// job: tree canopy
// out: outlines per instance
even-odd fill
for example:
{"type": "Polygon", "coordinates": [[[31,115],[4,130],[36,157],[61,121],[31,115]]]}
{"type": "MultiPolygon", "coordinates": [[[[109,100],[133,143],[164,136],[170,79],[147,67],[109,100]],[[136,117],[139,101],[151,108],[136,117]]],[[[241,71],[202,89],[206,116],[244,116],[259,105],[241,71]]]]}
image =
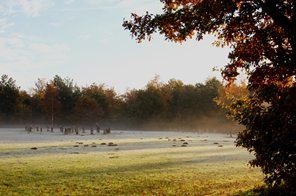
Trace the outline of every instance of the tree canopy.
{"type": "Polygon", "coordinates": [[[233,104],[232,117],[247,128],[238,135],[237,144],[246,148],[255,154],[255,158],[250,165],[261,167],[268,185],[274,188],[282,187],[290,192],[295,192],[296,172],[296,85],[295,81],[296,67],[296,0],[160,0],[163,5],[163,14],[152,14],[148,12],[142,16],[132,13],[130,20],[123,21],[123,27],[131,32],[135,39],[140,42],[145,39],[151,39],[152,34],[157,32],[164,35],[166,39],[177,42],[182,42],[195,37],[200,41],[206,34],[213,34],[217,37],[216,46],[230,46],[229,62],[224,68],[222,72],[223,77],[229,82],[233,82],[242,70],[248,75],[248,87],[250,94],[247,99],[236,100],[233,104]]]}

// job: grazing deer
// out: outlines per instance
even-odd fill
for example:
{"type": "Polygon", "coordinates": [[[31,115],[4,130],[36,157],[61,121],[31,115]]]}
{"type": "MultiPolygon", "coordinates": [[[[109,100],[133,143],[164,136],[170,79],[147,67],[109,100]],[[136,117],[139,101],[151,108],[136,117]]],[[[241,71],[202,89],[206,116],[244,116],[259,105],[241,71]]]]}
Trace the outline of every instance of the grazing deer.
{"type": "Polygon", "coordinates": [[[76,126],[75,128],[75,134],[78,135],[79,134],[79,130],[76,126]]]}
{"type": "Polygon", "coordinates": [[[96,129],[97,133],[100,133],[100,127],[98,123],[96,123],[96,129]]]}
{"type": "Polygon", "coordinates": [[[103,134],[110,134],[111,133],[111,129],[110,128],[106,128],[108,129],[103,130],[103,134]]]}
{"type": "Polygon", "coordinates": [[[32,131],[32,126],[26,126],[25,129],[28,133],[31,133],[32,131]]]}
{"type": "Polygon", "coordinates": [[[60,132],[64,133],[62,132],[64,132],[64,127],[62,125],[60,128],[60,132]]]}
{"type": "Polygon", "coordinates": [[[65,128],[64,130],[64,134],[67,135],[71,132],[71,128],[65,128]]]}

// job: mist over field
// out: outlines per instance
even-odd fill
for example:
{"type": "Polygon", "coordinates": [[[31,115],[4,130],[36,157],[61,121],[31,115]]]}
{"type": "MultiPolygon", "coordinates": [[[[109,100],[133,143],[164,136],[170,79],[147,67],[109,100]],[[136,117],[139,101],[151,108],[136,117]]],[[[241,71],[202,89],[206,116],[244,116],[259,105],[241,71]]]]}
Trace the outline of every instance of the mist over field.
{"type": "Polygon", "coordinates": [[[49,81],[38,79],[31,93],[23,91],[18,88],[15,80],[7,75],[2,75],[0,98],[0,127],[11,127],[15,126],[22,127],[29,126],[34,127],[38,126],[46,128],[51,127],[57,128],[62,127],[66,127],[95,128],[97,125],[103,128],[134,130],[171,130],[178,131],[182,130],[200,132],[236,132],[242,128],[226,117],[226,110],[216,104],[224,99],[224,94],[225,88],[221,82],[215,78],[209,79],[203,83],[191,84],[184,84],[181,80],[172,79],[165,83],[161,82],[159,76],[157,76],[147,83],[146,87],[142,89],[132,89],[123,94],[117,94],[113,88],[109,88],[101,84],[93,84],[89,86],[81,87],[77,86],[73,80],[69,78],[62,78],[58,75],[49,81]],[[9,95],[9,99],[5,98],[9,95]]]}

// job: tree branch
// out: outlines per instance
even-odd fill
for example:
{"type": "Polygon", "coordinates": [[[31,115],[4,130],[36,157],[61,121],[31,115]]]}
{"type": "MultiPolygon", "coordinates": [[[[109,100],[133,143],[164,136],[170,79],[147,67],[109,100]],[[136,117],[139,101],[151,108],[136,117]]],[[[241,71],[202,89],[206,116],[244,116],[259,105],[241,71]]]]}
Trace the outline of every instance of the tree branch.
{"type": "MultiPolygon", "coordinates": [[[[289,20],[284,14],[280,12],[276,6],[275,6],[277,1],[275,0],[266,0],[265,2],[262,0],[257,0],[257,1],[261,7],[263,11],[269,15],[273,20],[275,24],[281,27],[288,33],[292,33],[292,21],[289,20]]],[[[295,0],[294,1],[295,3],[295,0]]],[[[294,8],[295,10],[295,7],[294,8]]]]}

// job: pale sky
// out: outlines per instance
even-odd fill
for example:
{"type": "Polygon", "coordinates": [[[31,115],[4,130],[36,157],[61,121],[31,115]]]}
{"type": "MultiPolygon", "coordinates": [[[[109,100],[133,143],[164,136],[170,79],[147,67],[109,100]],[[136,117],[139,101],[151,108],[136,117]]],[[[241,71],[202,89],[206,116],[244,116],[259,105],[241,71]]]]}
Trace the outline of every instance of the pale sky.
{"type": "Polygon", "coordinates": [[[211,43],[215,40],[210,37],[200,42],[194,40],[181,44],[172,43],[165,40],[163,36],[155,35],[151,42],[146,41],[139,44],[131,38],[130,33],[122,28],[123,18],[129,18],[131,12],[142,14],[147,10],[153,13],[161,13],[161,4],[159,0],[0,0],[0,74],[6,74],[13,78],[21,89],[29,91],[34,85],[38,78],[50,80],[56,75],[73,79],[78,86],[85,86],[95,83],[100,84],[104,83],[108,87],[113,87],[119,93],[124,93],[127,89],[144,88],[148,81],[152,79],[155,75],[159,75],[162,82],[166,82],[172,78],[180,80],[187,84],[193,84],[202,82],[211,77],[215,76],[221,79],[220,73],[211,71],[215,67],[221,67],[228,62],[227,56],[229,49],[216,48],[211,43]]]}

